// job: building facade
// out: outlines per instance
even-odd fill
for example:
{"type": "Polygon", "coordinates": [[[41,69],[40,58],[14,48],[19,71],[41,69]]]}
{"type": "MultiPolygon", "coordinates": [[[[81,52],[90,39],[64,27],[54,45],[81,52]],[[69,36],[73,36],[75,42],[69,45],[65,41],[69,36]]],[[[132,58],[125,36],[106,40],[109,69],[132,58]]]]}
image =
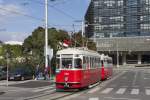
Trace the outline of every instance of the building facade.
{"type": "Polygon", "coordinates": [[[86,34],[84,34],[88,37],[98,38],[109,37],[122,37],[141,36],[150,35],[150,0],[91,0],[91,2],[88,9],[86,14],[85,19],[88,25],[88,26],[86,29],[86,34]]]}
{"type": "MultiPolygon", "coordinates": [[[[150,0],[91,0],[91,2],[87,10],[85,17],[85,22],[87,25],[87,27],[85,27],[85,36],[94,40],[97,44],[98,52],[107,54],[111,55],[114,59],[119,59],[120,63],[120,64],[133,63],[137,64],[146,63],[144,62],[149,63],[150,54],[150,50],[149,46],[150,44],[149,40],[150,32],[150,0]],[[119,58],[115,58],[119,56],[121,57],[119,58]],[[137,40],[134,42],[132,41],[137,40]],[[118,51],[118,56],[117,54],[118,51]],[[143,61],[141,60],[144,59],[143,61]]],[[[116,61],[113,62],[116,63],[116,61]]]]}

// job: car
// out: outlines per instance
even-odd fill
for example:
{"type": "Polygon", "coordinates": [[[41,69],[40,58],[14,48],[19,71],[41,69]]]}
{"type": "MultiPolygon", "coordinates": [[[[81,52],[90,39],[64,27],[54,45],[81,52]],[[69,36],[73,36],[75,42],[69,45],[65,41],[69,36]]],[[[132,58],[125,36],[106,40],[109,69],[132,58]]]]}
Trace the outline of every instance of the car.
{"type": "Polygon", "coordinates": [[[6,80],[7,78],[7,73],[5,69],[7,68],[0,68],[0,80],[6,80]]]}
{"type": "Polygon", "coordinates": [[[26,67],[22,68],[16,68],[15,70],[11,71],[10,70],[9,76],[9,80],[23,80],[21,81],[29,79],[33,79],[33,75],[32,71],[28,68],[24,68],[26,67]]]}

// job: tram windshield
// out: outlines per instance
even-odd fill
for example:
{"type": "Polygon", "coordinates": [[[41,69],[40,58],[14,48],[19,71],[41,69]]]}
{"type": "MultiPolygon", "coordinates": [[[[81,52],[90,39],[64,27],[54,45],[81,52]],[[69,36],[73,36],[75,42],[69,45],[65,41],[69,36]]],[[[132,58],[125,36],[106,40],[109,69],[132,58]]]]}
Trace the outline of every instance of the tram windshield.
{"type": "Polygon", "coordinates": [[[74,63],[75,67],[76,68],[80,68],[78,69],[82,68],[82,60],[78,58],[79,59],[75,59],[74,61],[75,65],[74,63]]]}
{"type": "Polygon", "coordinates": [[[62,68],[65,69],[72,69],[73,68],[72,63],[72,58],[62,58],[62,68]]]}

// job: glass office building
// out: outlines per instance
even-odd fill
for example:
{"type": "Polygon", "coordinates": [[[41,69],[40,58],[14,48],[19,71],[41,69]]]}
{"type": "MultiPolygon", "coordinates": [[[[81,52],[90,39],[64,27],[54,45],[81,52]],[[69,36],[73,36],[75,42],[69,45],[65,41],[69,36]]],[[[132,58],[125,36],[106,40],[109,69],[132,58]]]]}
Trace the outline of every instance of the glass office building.
{"type": "Polygon", "coordinates": [[[116,37],[125,37],[144,36],[150,36],[150,0],[91,0],[91,2],[88,8],[87,12],[85,16],[85,22],[87,25],[87,27],[85,29],[85,35],[90,38],[97,38],[116,37]]]}

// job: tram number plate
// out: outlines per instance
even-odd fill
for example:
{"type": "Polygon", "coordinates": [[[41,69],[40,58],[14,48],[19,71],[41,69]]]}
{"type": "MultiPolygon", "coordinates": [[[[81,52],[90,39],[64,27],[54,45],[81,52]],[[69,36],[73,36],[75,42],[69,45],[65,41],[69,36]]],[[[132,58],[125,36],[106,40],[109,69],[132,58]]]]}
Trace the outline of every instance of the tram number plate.
{"type": "Polygon", "coordinates": [[[69,75],[69,73],[64,73],[64,75],[69,75]]]}

